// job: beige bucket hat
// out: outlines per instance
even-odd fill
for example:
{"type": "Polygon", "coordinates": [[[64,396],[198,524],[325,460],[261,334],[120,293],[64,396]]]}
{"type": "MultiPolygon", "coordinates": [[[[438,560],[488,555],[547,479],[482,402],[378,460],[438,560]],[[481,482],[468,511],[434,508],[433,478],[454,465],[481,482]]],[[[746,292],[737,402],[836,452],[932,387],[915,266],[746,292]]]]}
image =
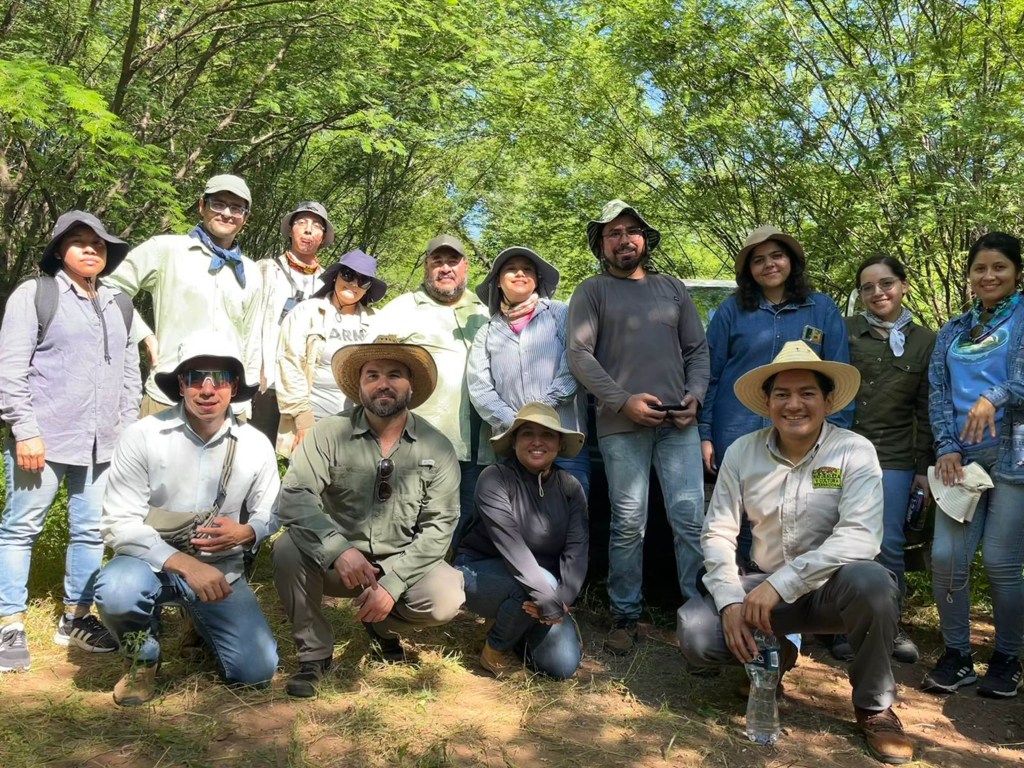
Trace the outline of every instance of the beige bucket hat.
{"type": "Polygon", "coordinates": [[[582,433],[565,428],[561,424],[557,412],[549,406],[538,402],[530,402],[520,408],[510,428],[499,435],[491,439],[492,447],[497,455],[507,455],[512,453],[515,433],[520,426],[527,422],[537,424],[553,431],[560,433],[563,437],[563,448],[559,451],[559,455],[569,458],[576,456],[584,446],[585,437],[582,433]]]}
{"type": "Polygon", "coordinates": [[[963,523],[971,521],[983,492],[995,487],[990,477],[980,464],[973,462],[963,466],[964,480],[948,487],[936,476],[934,467],[929,467],[928,472],[929,487],[932,495],[940,509],[950,518],[963,523]]]}
{"type": "Polygon", "coordinates": [[[802,263],[806,265],[806,257],[802,245],[792,236],[784,233],[773,225],[761,225],[750,232],[736,258],[735,265],[735,272],[737,276],[741,275],[746,261],[750,252],[758,245],[769,240],[774,240],[784,243],[802,263]]]}

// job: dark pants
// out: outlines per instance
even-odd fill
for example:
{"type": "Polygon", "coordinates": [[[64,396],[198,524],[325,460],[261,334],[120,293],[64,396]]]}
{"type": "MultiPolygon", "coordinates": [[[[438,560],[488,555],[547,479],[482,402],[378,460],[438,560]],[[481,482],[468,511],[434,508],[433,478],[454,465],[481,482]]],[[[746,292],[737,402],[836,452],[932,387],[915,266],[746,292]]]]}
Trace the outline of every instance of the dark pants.
{"type": "Polygon", "coordinates": [[[249,423],[266,436],[272,445],[276,444],[280,415],[275,389],[271,388],[254,396],[252,402],[252,415],[249,423]]]}

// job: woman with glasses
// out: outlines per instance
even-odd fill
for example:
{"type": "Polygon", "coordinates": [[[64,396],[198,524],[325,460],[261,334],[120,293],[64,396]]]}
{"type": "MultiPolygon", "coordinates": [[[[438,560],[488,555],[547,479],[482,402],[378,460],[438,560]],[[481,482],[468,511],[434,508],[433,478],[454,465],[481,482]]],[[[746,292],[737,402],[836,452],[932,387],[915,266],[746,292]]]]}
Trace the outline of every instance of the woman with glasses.
{"type": "Polygon", "coordinates": [[[332,357],[340,349],[350,344],[364,342],[369,338],[372,310],[369,305],[382,299],[387,289],[386,283],[376,277],[377,260],[358,250],[349,252],[322,274],[323,286],[308,300],[299,303],[283,320],[277,359],[277,398],[281,416],[276,447],[279,455],[289,457],[318,419],[340,412],[350,406],[336,381],[331,368],[332,357]]]}
{"type": "Polygon", "coordinates": [[[970,642],[970,565],[980,543],[992,600],[995,646],[977,693],[994,698],[1015,697],[1023,679],[1020,658],[1024,633],[1024,344],[1024,307],[1019,290],[1022,268],[1020,240],[996,231],[980,238],[968,252],[966,273],[974,300],[968,311],[944,325],[939,333],[929,367],[929,411],[937,455],[932,483],[951,486],[964,479],[964,465],[975,462],[989,474],[994,487],[982,493],[972,518],[962,523],[943,513],[937,514],[932,552],[933,588],[945,648],[935,667],[923,678],[922,689],[943,694],[977,682],[970,642]]]}
{"type": "MultiPolygon", "coordinates": [[[[497,434],[509,429],[518,410],[529,402],[540,402],[553,408],[566,429],[583,431],[585,412],[577,398],[577,381],[569,370],[566,349],[567,305],[551,299],[560,280],[558,270],[527,247],[509,247],[499,253],[485,279],[476,289],[478,297],[488,305],[492,319],[475,336],[468,363],[467,378],[470,397],[475,409],[497,434]]],[[[586,494],[589,489],[590,460],[585,452],[573,457],[560,457],[556,463],[578,479],[586,494]]]]}
{"type": "MultiPolygon", "coordinates": [[[[905,595],[904,526],[911,495],[920,489],[924,496],[917,503],[928,504],[927,468],[933,461],[932,435],[928,417],[928,365],[935,343],[935,333],[914,322],[903,302],[909,291],[906,270],[898,260],[888,256],[876,256],[863,261],[856,274],[857,287],[864,309],[861,314],[846,319],[851,363],[861,371],[861,386],[856,398],[853,430],[871,440],[875,447],[883,472],[884,511],[882,544],[878,560],[896,576],[902,601],[905,595]]],[[[919,659],[919,650],[900,625],[894,642],[893,657],[902,662],[913,663],[919,659]]]]}
{"type": "Polygon", "coordinates": [[[587,507],[582,487],[571,474],[556,467],[556,457],[575,457],[584,446],[584,434],[564,427],[557,412],[548,405],[532,401],[518,410],[509,428],[491,441],[496,454],[509,457],[507,463],[489,466],[480,475],[475,494],[477,514],[460,543],[454,565],[463,573],[467,608],[495,622],[487,634],[480,658],[481,667],[499,677],[523,668],[523,664],[557,679],[570,679],[580,666],[581,652],[578,630],[569,612],[585,580],[589,545],[587,507]]]}

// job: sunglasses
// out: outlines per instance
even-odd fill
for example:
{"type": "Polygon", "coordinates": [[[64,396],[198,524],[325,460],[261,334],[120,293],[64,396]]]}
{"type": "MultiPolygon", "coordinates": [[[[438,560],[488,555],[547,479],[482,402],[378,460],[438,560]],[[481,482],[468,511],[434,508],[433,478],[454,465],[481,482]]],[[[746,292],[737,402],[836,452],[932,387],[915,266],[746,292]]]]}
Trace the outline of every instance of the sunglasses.
{"type": "Polygon", "coordinates": [[[355,272],[348,267],[342,266],[339,270],[339,277],[343,280],[350,283],[354,283],[360,288],[365,290],[370,287],[372,280],[368,277],[355,272]]]}
{"type": "Polygon", "coordinates": [[[378,464],[375,483],[375,494],[378,502],[385,502],[389,500],[393,493],[393,489],[389,481],[395,470],[395,464],[390,458],[382,458],[378,464]]]}
{"type": "Polygon", "coordinates": [[[179,377],[180,381],[187,387],[201,388],[208,379],[214,388],[220,388],[230,386],[234,383],[235,377],[232,371],[224,370],[208,370],[190,369],[182,373],[179,377]]]}

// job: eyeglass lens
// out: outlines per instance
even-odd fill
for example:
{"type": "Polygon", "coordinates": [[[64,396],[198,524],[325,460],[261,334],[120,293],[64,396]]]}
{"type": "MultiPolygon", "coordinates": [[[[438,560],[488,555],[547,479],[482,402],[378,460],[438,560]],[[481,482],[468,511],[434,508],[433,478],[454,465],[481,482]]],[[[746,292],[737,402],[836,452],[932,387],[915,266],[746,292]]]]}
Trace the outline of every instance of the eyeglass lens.
{"type": "Polygon", "coordinates": [[[181,377],[186,385],[190,387],[202,387],[208,378],[215,389],[233,384],[234,377],[232,371],[222,370],[207,370],[191,369],[184,372],[181,377]]]}
{"type": "Polygon", "coordinates": [[[349,268],[342,266],[339,271],[339,276],[346,282],[356,283],[358,287],[365,289],[369,287],[371,283],[371,279],[370,278],[355,272],[349,268]]]}

